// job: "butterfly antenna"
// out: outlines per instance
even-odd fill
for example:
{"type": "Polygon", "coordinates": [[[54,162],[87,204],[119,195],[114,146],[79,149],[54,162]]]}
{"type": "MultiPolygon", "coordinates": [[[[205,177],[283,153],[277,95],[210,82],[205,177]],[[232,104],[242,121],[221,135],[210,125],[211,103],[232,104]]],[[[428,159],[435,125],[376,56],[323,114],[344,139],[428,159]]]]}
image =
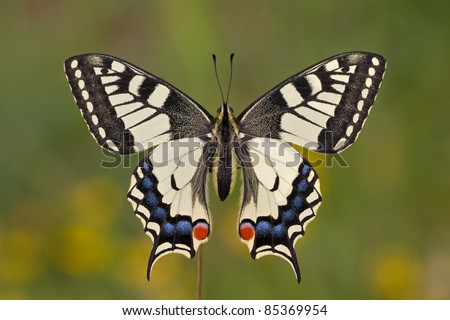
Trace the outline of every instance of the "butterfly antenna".
{"type": "Polygon", "coordinates": [[[225,103],[226,105],[228,104],[228,100],[231,86],[233,70],[233,61],[234,53],[231,53],[230,58],[230,75],[228,87],[226,99],[225,103]]]}
{"type": "Polygon", "coordinates": [[[212,56],[214,63],[214,67],[216,79],[219,87],[223,103],[224,103],[225,106],[226,104],[223,93],[220,82],[218,77],[217,66],[216,59],[216,55],[214,54],[212,54],[212,56]]]}

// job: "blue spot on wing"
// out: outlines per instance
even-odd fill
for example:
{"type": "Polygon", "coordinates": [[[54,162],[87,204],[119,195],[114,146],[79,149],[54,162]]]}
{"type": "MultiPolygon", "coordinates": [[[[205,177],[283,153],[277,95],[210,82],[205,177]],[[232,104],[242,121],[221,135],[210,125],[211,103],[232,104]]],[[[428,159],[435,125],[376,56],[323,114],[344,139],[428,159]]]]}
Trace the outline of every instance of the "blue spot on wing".
{"type": "Polygon", "coordinates": [[[161,220],[165,219],[168,213],[167,210],[162,207],[156,207],[152,212],[152,217],[157,220],[161,220]]]}
{"type": "Polygon", "coordinates": [[[284,225],[282,224],[277,224],[279,225],[275,225],[272,229],[272,233],[275,241],[278,240],[283,240],[287,235],[286,233],[286,229],[284,225]]]}
{"type": "Polygon", "coordinates": [[[291,205],[294,210],[298,210],[299,209],[303,206],[303,198],[299,195],[298,195],[294,197],[291,202],[291,205]]]}
{"type": "Polygon", "coordinates": [[[299,221],[298,220],[296,213],[293,209],[289,209],[289,210],[284,211],[281,213],[281,217],[282,221],[288,225],[291,225],[299,221]]]}
{"type": "Polygon", "coordinates": [[[156,194],[152,192],[150,192],[145,195],[145,201],[150,207],[154,207],[158,205],[159,204],[159,200],[156,194]]]}
{"type": "Polygon", "coordinates": [[[308,189],[309,185],[306,179],[304,179],[300,181],[297,186],[299,192],[304,192],[308,189]]]}
{"type": "Polygon", "coordinates": [[[256,232],[258,235],[265,236],[269,234],[270,234],[272,226],[268,221],[259,221],[256,226],[256,232]]]}
{"type": "Polygon", "coordinates": [[[162,225],[161,234],[162,237],[172,236],[175,230],[175,226],[171,223],[167,222],[162,225]]]}
{"type": "Polygon", "coordinates": [[[142,168],[145,173],[147,173],[151,171],[151,166],[147,161],[147,159],[144,159],[142,162],[142,168]]]}
{"type": "Polygon", "coordinates": [[[152,181],[149,177],[145,177],[141,182],[142,189],[147,190],[152,189],[154,185],[152,181]]]}
{"type": "Polygon", "coordinates": [[[311,168],[310,166],[306,165],[304,165],[302,169],[302,172],[301,172],[303,176],[305,176],[310,172],[311,168]]]}
{"type": "Polygon", "coordinates": [[[192,233],[192,225],[189,221],[181,220],[182,221],[178,221],[175,228],[175,232],[180,235],[182,236],[185,235],[191,235],[192,233]]]}

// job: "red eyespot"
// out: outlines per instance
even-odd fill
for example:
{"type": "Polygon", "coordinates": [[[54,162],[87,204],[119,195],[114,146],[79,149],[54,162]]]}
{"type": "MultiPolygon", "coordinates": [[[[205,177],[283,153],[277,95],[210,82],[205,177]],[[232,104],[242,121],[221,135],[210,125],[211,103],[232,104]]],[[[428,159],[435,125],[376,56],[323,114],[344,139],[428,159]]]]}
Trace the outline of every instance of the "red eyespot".
{"type": "Polygon", "coordinates": [[[193,229],[193,234],[194,238],[200,241],[206,239],[209,233],[209,226],[208,224],[203,222],[200,222],[196,224],[193,229]]]}
{"type": "Polygon", "coordinates": [[[248,222],[245,222],[241,224],[239,228],[239,232],[242,239],[248,241],[254,238],[255,234],[255,232],[254,228],[252,224],[248,222]]]}

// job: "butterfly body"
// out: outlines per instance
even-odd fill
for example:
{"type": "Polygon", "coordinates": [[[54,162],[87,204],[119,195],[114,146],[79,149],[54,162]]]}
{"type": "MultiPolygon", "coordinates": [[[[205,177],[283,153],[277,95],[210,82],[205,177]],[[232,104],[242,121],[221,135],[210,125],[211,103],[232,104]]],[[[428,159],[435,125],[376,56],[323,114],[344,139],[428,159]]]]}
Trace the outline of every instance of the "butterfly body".
{"type": "Polygon", "coordinates": [[[150,153],[143,159],[133,173],[128,198],[136,216],[141,220],[145,232],[153,241],[147,272],[148,278],[156,260],[168,253],[180,253],[190,258],[194,257],[200,245],[207,241],[211,232],[211,226],[207,200],[206,180],[210,172],[220,200],[225,200],[234,188],[238,166],[240,166],[243,184],[238,224],[238,234],[241,241],[247,245],[252,258],[256,259],[269,254],[278,256],[289,262],[299,283],[300,273],[295,250],[295,242],[304,235],[307,224],[314,219],[322,199],[318,177],[311,165],[289,143],[322,153],[338,153],[355,141],[373,104],[382,80],[386,64],[383,56],[365,52],[348,52],[328,58],[290,77],[259,98],[235,118],[227,102],[222,104],[215,119],[203,107],[167,82],[119,58],[101,54],[88,54],[71,57],[65,61],[65,70],[74,98],[94,138],[101,147],[118,154],[130,154],[149,149],[150,153]]]}
{"type": "Polygon", "coordinates": [[[215,125],[213,131],[213,135],[217,140],[217,152],[215,156],[215,160],[212,165],[213,180],[216,192],[222,201],[226,199],[233,189],[236,177],[237,160],[234,148],[238,134],[238,130],[232,110],[225,102],[221,107],[215,120],[215,125]]]}

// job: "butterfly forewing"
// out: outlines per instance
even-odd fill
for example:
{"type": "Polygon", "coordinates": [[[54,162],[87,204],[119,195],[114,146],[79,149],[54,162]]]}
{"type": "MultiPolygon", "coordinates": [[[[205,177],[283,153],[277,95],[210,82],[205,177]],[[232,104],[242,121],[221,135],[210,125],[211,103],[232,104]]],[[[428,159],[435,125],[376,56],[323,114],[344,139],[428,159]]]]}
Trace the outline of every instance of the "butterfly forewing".
{"type": "Polygon", "coordinates": [[[212,117],[199,105],[180,91],[161,79],[123,60],[110,56],[99,54],[87,54],[71,57],[65,61],[65,71],[76,102],[91,132],[98,144],[114,153],[127,154],[138,152],[153,147],[162,142],[187,137],[196,137],[210,132],[212,117]]]}
{"type": "Polygon", "coordinates": [[[383,57],[375,54],[362,52],[350,52],[331,57],[289,78],[277,86],[248,107],[238,118],[241,131],[254,136],[270,137],[285,140],[318,152],[329,153],[340,152],[354,142],[357,137],[372,106],[381,83],[386,63],[383,57]]]}

